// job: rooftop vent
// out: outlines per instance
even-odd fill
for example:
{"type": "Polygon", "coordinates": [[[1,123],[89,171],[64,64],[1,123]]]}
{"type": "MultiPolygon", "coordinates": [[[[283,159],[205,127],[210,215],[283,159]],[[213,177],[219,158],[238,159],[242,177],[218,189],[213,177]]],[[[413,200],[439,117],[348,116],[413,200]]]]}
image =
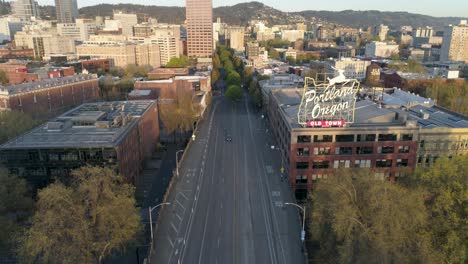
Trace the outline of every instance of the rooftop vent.
{"type": "Polygon", "coordinates": [[[429,119],[430,118],[430,114],[429,113],[422,110],[420,110],[419,117],[420,117],[425,120],[429,119]]]}

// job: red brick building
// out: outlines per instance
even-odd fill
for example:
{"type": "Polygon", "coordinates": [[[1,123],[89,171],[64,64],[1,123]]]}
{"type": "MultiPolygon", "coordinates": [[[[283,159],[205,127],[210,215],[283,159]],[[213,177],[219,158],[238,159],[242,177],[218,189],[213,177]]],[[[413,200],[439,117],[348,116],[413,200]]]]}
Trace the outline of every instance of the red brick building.
{"type": "Polygon", "coordinates": [[[113,59],[107,58],[100,58],[96,59],[91,59],[75,61],[66,63],[66,65],[74,67],[78,73],[82,73],[85,69],[88,73],[97,73],[98,71],[109,72],[110,68],[114,67],[114,63],[113,59]]]}
{"type": "Polygon", "coordinates": [[[134,183],[141,172],[144,160],[150,156],[155,149],[159,140],[159,130],[157,105],[155,101],[130,101],[128,102],[105,102],[84,104],[36,128],[31,131],[0,146],[0,160],[11,172],[23,177],[36,189],[46,186],[55,178],[69,177],[70,170],[86,165],[114,167],[129,183],[134,183]]]}
{"type": "Polygon", "coordinates": [[[9,48],[5,49],[0,49],[0,58],[3,59],[25,59],[29,58],[34,57],[34,50],[32,49],[20,49],[9,48]]]}
{"type": "Polygon", "coordinates": [[[32,114],[44,113],[51,115],[60,113],[74,106],[87,102],[95,101],[99,99],[99,91],[98,80],[95,75],[75,75],[73,76],[19,84],[5,87],[0,87],[0,110],[13,110],[20,111],[32,114]]]}
{"type": "Polygon", "coordinates": [[[167,79],[172,78],[176,76],[184,76],[189,75],[189,69],[187,68],[157,68],[148,73],[148,78],[151,80],[156,80],[167,79]]]}
{"type": "Polygon", "coordinates": [[[200,76],[180,76],[164,80],[146,81],[136,82],[134,88],[136,90],[151,90],[151,99],[164,98],[174,98],[176,94],[177,89],[182,89],[190,91],[211,91],[210,77],[200,76]]]}
{"type": "Polygon", "coordinates": [[[296,192],[297,197],[301,199],[306,197],[308,191],[312,189],[316,181],[335,173],[338,168],[371,168],[376,177],[385,178],[393,181],[405,176],[409,170],[413,170],[426,156],[437,157],[444,155],[454,155],[465,153],[468,149],[464,143],[468,138],[468,117],[453,113],[436,106],[428,99],[399,90],[391,94],[386,94],[379,103],[359,97],[355,104],[353,115],[354,121],[333,127],[327,125],[311,127],[299,124],[298,119],[303,91],[299,88],[280,88],[265,91],[268,95],[267,116],[276,139],[276,148],[282,153],[282,162],[288,176],[290,184],[296,192]],[[452,148],[448,151],[443,147],[427,154],[424,150],[428,140],[438,146],[446,146],[439,142],[432,142],[434,137],[439,138],[439,133],[443,141],[450,141],[452,148]]]}
{"type": "Polygon", "coordinates": [[[19,84],[25,82],[30,82],[39,80],[39,78],[38,74],[34,73],[29,73],[28,70],[26,63],[14,62],[9,62],[5,63],[1,63],[0,66],[0,70],[5,72],[8,78],[10,84],[19,84]]]}

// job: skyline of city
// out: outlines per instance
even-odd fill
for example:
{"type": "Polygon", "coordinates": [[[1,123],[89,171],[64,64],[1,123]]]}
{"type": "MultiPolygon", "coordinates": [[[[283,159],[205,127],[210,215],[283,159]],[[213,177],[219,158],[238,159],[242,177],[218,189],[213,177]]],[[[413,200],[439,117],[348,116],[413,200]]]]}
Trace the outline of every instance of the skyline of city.
{"type": "MultiPolygon", "coordinates": [[[[450,0],[448,5],[447,1],[443,2],[433,0],[425,1],[423,7],[416,3],[400,0],[393,1],[391,7],[383,2],[379,2],[364,0],[351,1],[339,0],[335,0],[332,5],[330,2],[319,2],[311,4],[304,0],[277,1],[256,0],[281,11],[290,12],[309,10],[337,11],[348,10],[374,10],[394,12],[406,12],[441,17],[468,17],[468,2],[461,0],[450,0]]],[[[102,3],[117,4],[122,3],[141,4],[161,6],[185,6],[185,0],[159,0],[151,3],[139,0],[134,1],[124,2],[117,0],[107,0],[102,3]]],[[[213,0],[213,7],[227,6],[248,2],[241,0],[227,0],[229,1],[213,0]]],[[[78,2],[78,8],[100,4],[94,1],[86,0],[82,0],[78,2]]],[[[54,5],[54,0],[38,0],[39,5],[54,5]]]]}

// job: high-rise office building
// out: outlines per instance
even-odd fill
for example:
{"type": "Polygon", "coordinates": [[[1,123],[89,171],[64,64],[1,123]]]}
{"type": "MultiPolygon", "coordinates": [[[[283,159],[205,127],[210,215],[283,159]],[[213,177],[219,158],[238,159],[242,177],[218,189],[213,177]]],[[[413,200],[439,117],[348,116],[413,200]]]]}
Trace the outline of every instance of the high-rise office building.
{"type": "Polygon", "coordinates": [[[187,32],[187,48],[188,56],[194,58],[208,58],[212,57],[214,47],[213,40],[213,23],[212,4],[212,0],[186,0],[186,10],[187,32]]]}
{"type": "Polygon", "coordinates": [[[78,16],[78,13],[77,0],[55,0],[56,10],[56,14],[58,22],[59,23],[73,23],[78,16]]]}
{"type": "Polygon", "coordinates": [[[13,2],[12,3],[12,11],[14,16],[19,18],[22,20],[28,21],[33,17],[39,17],[39,14],[38,5],[37,1],[31,0],[17,0],[13,2]]]}
{"type": "Polygon", "coordinates": [[[466,20],[462,20],[460,25],[454,26],[450,26],[446,27],[444,31],[443,42],[441,50],[440,61],[459,61],[468,62],[468,24],[466,20]]]}

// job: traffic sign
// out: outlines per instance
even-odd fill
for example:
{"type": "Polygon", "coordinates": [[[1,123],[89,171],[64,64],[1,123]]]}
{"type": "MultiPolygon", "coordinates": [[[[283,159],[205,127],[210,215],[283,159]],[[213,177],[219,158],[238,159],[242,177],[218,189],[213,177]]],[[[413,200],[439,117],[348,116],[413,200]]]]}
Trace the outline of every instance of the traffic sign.
{"type": "Polygon", "coordinates": [[[282,172],[280,173],[284,173],[285,170],[284,167],[281,167],[280,171],[282,172]]]}

